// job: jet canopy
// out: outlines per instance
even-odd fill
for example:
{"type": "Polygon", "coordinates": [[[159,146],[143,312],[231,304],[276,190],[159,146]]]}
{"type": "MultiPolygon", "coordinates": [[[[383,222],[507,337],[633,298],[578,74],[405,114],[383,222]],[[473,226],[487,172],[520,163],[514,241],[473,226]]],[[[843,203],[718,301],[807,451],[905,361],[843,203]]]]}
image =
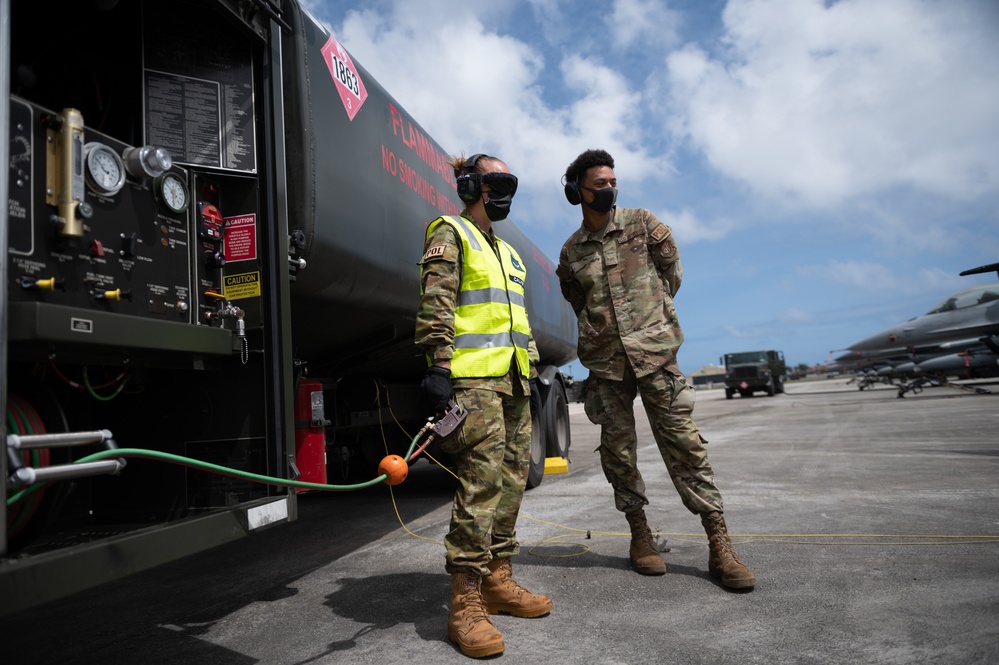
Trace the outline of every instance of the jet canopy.
{"type": "Polygon", "coordinates": [[[954,294],[928,312],[926,314],[933,314],[965,308],[995,300],[999,300],[999,284],[992,284],[973,287],[954,294]]]}

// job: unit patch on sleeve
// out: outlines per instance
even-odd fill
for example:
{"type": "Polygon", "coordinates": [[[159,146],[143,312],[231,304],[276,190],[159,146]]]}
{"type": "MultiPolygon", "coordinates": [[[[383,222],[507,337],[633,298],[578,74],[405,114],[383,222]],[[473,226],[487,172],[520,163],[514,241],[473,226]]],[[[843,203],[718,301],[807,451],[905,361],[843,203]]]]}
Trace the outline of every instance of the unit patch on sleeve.
{"type": "Polygon", "coordinates": [[[442,244],[431,247],[427,249],[422,259],[423,262],[433,259],[442,257],[445,254],[446,246],[442,244]]]}
{"type": "Polygon", "coordinates": [[[671,234],[670,229],[667,225],[660,223],[650,234],[650,245],[658,245],[659,253],[662,257],[670,257],[676,252],[676,247],[671,234]]]}
{"type": "Polygon", "coordinates": [[[665,257],[669,257],[673,256],[676,251],[676,246],[671,237],[659,244],[661,256],[665,257]]]}
{"type": "Polygon", "coordinates": [[[669,233],[670,229],[664,224],[660,223],[652,232],[650,235],[651,240],[655,243],[659,243],[669,233]]]}

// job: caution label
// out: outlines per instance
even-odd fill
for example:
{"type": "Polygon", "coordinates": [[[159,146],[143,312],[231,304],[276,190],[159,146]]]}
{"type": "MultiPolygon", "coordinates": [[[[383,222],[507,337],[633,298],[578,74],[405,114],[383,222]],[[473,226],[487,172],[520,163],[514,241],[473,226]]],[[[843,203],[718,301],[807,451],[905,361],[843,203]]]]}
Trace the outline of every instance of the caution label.
{"type": "Polygon", "coordinates": [[[255,272],[224,276],[223,294],[227,300],[235,300],[261,296],[260,284],[260,271],[253,271],[255,272]]]}
{"type": "Polygon", "coordinates": [[[247,214],[225,219],[225,233],[223,243],[224,252],[227,262],[233,262],[257,259],[257,255],[255,243],[255,214],[247,214]]]}

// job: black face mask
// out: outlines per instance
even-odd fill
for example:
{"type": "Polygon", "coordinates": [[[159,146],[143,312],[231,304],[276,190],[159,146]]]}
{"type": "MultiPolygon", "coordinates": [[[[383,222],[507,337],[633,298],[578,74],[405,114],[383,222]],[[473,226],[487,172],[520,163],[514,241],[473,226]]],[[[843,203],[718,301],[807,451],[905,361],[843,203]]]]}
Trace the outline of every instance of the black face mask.
{"type": "Polygon", "coordinates": [[[490,221],[495,222],[506,219],[510,211],[512,202],[513,194],[509,194],[500,196],[495,191],[486,192],[488,200],[483,199],[483,204],[486,215],[490,221]]]}
{"type": "Polygon", "coordinates": [[[617,194],[617,189],[613,187],[608,187],[600,189],[594,189],[582,187],[593,194],[594,198],[592,202],[587,202],[583,201],[583,204],[598,213],[604,213],[609,212],[616,202],[617,194]]]}

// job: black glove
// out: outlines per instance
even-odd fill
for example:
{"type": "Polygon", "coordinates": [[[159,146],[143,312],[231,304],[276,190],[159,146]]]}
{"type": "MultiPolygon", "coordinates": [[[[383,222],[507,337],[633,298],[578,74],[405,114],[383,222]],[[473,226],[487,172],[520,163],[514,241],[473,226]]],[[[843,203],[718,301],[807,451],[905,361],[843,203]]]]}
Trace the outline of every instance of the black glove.
{"type": "Polygon", "coordinates": [[[530,391],[533,394],[539,394],[538,381],[537,377],[529,379],[530,391]]]}
{"type": "Polygon", "coordinates": [[[434,365],[429,367],[420,385],[424,407],[427,411],[431,411],[435,414],[443,413],[447,408],[448,402],[452,397],[453,393],[450,379],[451,371],[443,367],[434,365]]]}

